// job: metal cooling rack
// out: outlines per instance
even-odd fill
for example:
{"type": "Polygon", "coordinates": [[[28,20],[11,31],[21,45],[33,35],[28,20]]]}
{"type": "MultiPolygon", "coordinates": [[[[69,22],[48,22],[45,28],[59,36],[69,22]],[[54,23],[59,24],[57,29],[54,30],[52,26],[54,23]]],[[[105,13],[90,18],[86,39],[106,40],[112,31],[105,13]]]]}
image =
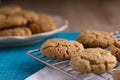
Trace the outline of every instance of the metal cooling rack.
{"type": "MultiPolygon", "coordinates": [[[[111,75],[113,71],[114,71],[117,66],[118,66],[120,65],[116,65],[116,67],[110,71],[106,73],[98,75],[97,75],[93,73],[82,73],[72,70],[72,69],[69,65],[69,60],[65,61],[56,60],[45,57],[42,55],[41,54],[39,49],[35,49],[35,50],[28,51],[28,53],[27,54],[33,58],[45,64],[50,67],[55,69],[71,77],[72,78],[74,78],[74,80],[113,80],[112,77],[112,75],[111,75]]],[[[110,34],[114,34],[119,41],[120,39],[120,33],[119,32],[115,32],[110,34]]],[[[119,61],[118,63],[120,63],[119,61]]]]}

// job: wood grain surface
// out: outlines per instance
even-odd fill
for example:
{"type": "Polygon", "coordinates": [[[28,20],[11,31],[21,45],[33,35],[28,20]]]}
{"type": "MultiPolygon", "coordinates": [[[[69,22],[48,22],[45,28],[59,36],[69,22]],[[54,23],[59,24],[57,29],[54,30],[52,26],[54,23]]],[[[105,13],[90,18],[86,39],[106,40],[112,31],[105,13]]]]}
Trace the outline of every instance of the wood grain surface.
{"type": "Polygon", "coordinates": [[[2,0],[1,6],[14,4],[22,6],[22,7],[27,9],[31,9],[37,12],[50,14],[54,15],[58,15],[63,17],[64,18],[68,19],[69,23],[69,29],[68,27],[67,31],[79,31],[87,29],[91,29],[107,31],[109,32],[114,31],[120,31],[120,1],[118,0],[2,0]]]}

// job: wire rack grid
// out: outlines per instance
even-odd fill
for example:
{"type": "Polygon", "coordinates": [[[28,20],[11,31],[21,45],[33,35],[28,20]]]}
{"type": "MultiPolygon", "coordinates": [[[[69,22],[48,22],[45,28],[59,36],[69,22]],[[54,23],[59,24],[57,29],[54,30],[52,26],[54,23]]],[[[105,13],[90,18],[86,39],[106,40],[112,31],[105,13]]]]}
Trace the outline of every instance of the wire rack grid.
{"type": "MultiPolygon", "coordinates": [[[[69,60],[64,61],[56,60],[45,57],[42,55],[41,54],[39,49],[35,49],[35,50],[28,51],[27,54],[33,58],[45,64],[50,67],[55,69],[67,75],[72,78],[74,78],[74,80],[113,80],[112,77],[112,75],[111,75],[117,66],[120,66],[118,64],[120,64],[120,62],[118,62],[118,63],[115,68],[111,70],[106,73],[98,75],[97,75],[93,73],[81,73],[73,70],[69,65],[69,60]]],[[[120,33],[117,31],[113,33],[110,34],[116,35],[115,36],[119,41],[120,39],[120,33]]]]}

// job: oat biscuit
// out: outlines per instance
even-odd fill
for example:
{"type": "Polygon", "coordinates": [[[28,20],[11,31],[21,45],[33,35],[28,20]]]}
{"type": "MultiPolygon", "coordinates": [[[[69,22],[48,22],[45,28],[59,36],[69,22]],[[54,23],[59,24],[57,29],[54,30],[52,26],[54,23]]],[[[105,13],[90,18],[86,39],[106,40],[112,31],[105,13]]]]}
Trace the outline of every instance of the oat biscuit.
{"type": "Polygon", "coordinates": [[[112,54],[113,55],[118,59],[116,60],[120,60],[120,42],[118,41],[113,44],[115,45],[110,45],[108,48],[109,52],[110,50],[112,54]]]}
{"type": "Polygon", "coordinates": [[[21,11],[21,8],[18,6],[8,6],[0,8],[0,14],[11,15],[15,14],[16,13],[21,11]]]}
{"type": "Polygon", "coordinates": [[[39,15],[39,20],[35,22],[30,25],[29,26],[29,27],[31,30],[33,34],[45,32],[51,31],[57,28],[57,26],[55,22],[54,22],[52,18],[46,15],[41,15],[40,17],[39,15]]]}
{"type": "Polygon", "coordinates": [[[101,49],[102,48],[89,48],[84,50],[79,54],[77,55],[72,58],[71,58],[70,62],[70,66],[75,70],[80,72],[87,73],[94,72],[92,73],[100,74],[108,71],[113,68],[116,64],[117,63],[116,58],[112,55],[110,51],[101,49]]]}
{"type": "Polygon", "coordinates": [[[114,80],[120,80],[120,67],[119,67],[113,72],[112,76],[114,80]]]}
{"type": "Polygon", "coordinates": [[[32,34],[29,28],[25,27],[16,27],[18,28],[14,28],[2,30],[0,31],[0,35],[1,37],[8,36],[31,36],[32,34]]]}
{"type": "Polygon", "coordinates": [[[71,54],[74,55],[75,54],[79,54],[83,49],[84,51],[83,45],[76,41],[70,41],[62,39],[52,38],[54,39],[50,39],[44,42],[41,47],[40,50],[43,55],[50,58],[57,59],[65,60],[70,59],[71,54]]]}
{"type": "Polygon", "coordinates": [[[17,26],[26,25],[27,23],[26,19],[22,17],[18,16],[8,16],[10,17],[6,17],[5,19],[0,20],[0,29],[3,29],[17,26]]]}
{"type": "Polygon", "coordinates": [[[88,48],[89,47],[98,47],[105,48],[112,44],[114,44],[114,43],[116,40],[116,38],[112,35],[106,32],[100,31],[90,30],[86,30],[81,33],[80,34],[77,38],[77,41],[81,42],[84,46],[84,47],[88,48]]]}
{"type": "Polygon", "coordinates": [[[28,10],[23,10],[13,15],[24,17],[27,21],[29,23],[37,21],[39,18],[39,17],[35,12],[28,10]]]}

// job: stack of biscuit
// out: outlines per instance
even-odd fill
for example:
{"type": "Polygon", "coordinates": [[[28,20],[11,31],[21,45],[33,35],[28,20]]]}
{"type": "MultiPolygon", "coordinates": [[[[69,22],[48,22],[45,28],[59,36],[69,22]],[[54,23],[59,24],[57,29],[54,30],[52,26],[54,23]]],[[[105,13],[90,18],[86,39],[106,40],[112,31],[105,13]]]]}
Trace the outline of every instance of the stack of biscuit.
{"type": "Polygon", "coordinates": [[[116,38],[111,34],[106,32],[93,30],[86,30],[82,32],[78,35],[76,41],[67,40],[61,39],[50,39],[44,42],[41,47],[40,50],[43,55],[47,57],[55,59],[59,59],[63,60],[70,59],[70,65],[74,70],[85,73],[92,73],[99,74],[104,73],[110,70],[116,66],[117,60],[120,60],[120,42],[118,42],[116,38]],[[106,49],[102,49],[105,48],[107,48],[106,49]],[[108,47],[108,50],[105,50],[107,49],[108,47]]]}
{"type": "Polygon", "coordinates": [[[39,15],[33,11],[29,10],[22,9],[21,7],[17,6],[9,6],[7,7],[1,7],[0,10],[0,36],[4,37],[5,36],[32,36],[30,35],[39,33],[46,32],[53,30],[57,28],[57,25],[56,24],[50,16],[46,15],[39,15]]]}

